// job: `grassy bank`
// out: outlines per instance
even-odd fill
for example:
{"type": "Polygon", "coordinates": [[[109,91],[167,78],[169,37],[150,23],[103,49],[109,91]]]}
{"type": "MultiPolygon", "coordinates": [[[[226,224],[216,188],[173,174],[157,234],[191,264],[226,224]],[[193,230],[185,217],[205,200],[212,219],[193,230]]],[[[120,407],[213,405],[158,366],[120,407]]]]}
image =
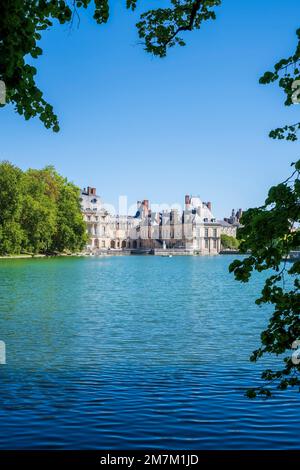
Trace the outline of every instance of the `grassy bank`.
{"type": "Polygon", "coordinates": [[[60,253],[56,254],[26,254],[4,255],[0,256],[0,259],[5,259],[3,260],[12,259],[28,259],[45,258],[66,257],[73,257],[84,256],[84,254],[82,253],[72,253],[68,254],[64,253],[60,253]]]}

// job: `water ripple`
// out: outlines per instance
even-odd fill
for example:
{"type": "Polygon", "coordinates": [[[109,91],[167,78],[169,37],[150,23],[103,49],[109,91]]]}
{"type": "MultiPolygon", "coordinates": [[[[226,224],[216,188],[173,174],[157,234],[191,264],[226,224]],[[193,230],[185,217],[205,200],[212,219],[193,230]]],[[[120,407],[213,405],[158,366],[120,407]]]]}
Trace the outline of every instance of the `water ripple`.
{"type": "Polygon", "coordinates": [[[119,257],[106,259],[72,259],[0,261],[0,335],[7,345],[7,365],[0,368],[0,448],[21,449],[139,449],[143,448],[196,449],[295,449],[299,447],[296,432],[300,417],[299,394],[295,391],[278,393],[272,400],[249,401],[243,396],[246,388],[257,384],[261,367],[276,366],[276,360],[266,359],[264,363],[255,366],[248,361],[249,353],[259,345],[259,335],[267,320],[269,308],[260,309],[253,303],[263,283],[259,276],[244,287],[235,282],[227,271],[230,257],[192,258],[119,257]]]}

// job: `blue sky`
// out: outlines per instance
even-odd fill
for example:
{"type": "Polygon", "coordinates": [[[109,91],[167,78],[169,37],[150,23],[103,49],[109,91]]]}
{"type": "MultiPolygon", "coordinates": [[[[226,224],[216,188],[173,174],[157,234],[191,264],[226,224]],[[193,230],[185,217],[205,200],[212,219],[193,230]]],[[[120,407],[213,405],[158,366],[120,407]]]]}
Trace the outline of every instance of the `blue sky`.
{"type": "Polygon", "coordinates": [[[81,12],[81,23],[71,31],[65,26],[57,26],[43,35],[42,46],[45,54],[35,62],[38,69],[37,81],[59,116],[61,128],[59,135],[47,130],[37,118],[27,122],[9,106],[0,110],[0,158],[9,160],[24,169],[54,164],[57,170],[80,186],[94,185],[105,202],[116,204],[119,195],[127,195],[129,204],[146,197],[155,203],[181,203],[185,194],[199,195],[203,200],[212,200],[215,216],[222,217],[230,213],[232,207],[251,207],[262,203],[269,187],[283,179],[290,171],[289,163],[299,158],[299,144],[274,141],[268,138],[269,130],[284,123],[292,123],[300,119],[298,106],[284,108],[283,95],[277,86],[263,86],[258,84],[259,75],[272,67],[276,60],[286,56],[294,50],[296,42],[295,30],[299,27],[300,5],[298,0],[242,0],[223,0],[223,5],[217,9],[217,21],[207,22],[201,30],[186,35],[187,47],[170,49],[167,59],[152,58],[139,44],[135,24],[139,13],[150,5],[157,6],[160,2],[140,1],[140,6],[135,14],[126,10],[122,0],[112,0],[111,17],[108,25],[98,26],[86,12],[81,12]]]}

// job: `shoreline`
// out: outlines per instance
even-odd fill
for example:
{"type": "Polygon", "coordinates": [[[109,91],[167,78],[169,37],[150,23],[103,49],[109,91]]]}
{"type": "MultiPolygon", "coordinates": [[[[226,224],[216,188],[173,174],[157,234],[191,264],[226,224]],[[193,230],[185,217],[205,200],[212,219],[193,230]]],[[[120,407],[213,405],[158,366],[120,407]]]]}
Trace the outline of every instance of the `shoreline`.
{"type": "Polygon", "coordinates": [[[50,255],[42,254],[38,254],[32,255],[28,254],[12,255],[6,255],[0,256],[0,260],[3,259],[3,260],[14,259],[33,259],[50,258],[69,257],[83,257],[88,256],[83,253],[81,254],[76,253],[72,254],[66,254],[62,253],[60,254],[50,255]]]}
{"type": "Polygon", "coordinates": [[[155,253],[140,253],[136,252],[136,253],[129,252],[111,251],[103,253],[93,253],[95,254],[87,253],[72,253],[70,254],[62,253],[50,255],[44,254],[26,254],[4,255],[0,256],[0,260],[33,259],[57,258],[66,257],[98,257],[125,256],[155,256],[159,257],[170,256],[195,256],[199,257],[206,256],[231,255],[237,255],[242,254],[236,250],[227,250],[221,251],[217,254],[208,254],[180,253],[176,253],[172,250],[163,252],[155,253]]]}

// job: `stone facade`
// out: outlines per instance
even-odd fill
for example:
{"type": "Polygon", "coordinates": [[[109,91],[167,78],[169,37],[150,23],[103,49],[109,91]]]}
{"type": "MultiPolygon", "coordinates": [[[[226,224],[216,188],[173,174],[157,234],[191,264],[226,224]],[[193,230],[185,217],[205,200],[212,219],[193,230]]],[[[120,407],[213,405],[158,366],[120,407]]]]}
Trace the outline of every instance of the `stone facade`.
{"type": "Polygon", "coordinates": [[[138,222],[134,221],[134,217],[114,215],[110,214],[103,206],[101,199],[96,193],[96,189],[89,187],[81,191],[81,207],[85,221],[87,225],[87,232],[89,236],[87,250],[92,251],[101,250],[106,251],[111,249],[114,250],[118,250],[130,248],[130,235],[131,227],[138,222]]]}
{"type": "Polygon", "coordinates": [[[148,200],[138,201],[135,216],[111,215],[103,206],[95,188],[88,187],[81,192],[81,205],[89,236],[87,250],[91,252],[100,252],[104,251],[117,252],[125,251],[132,252],[151,252],[155,254],[170,250],[176,253],[195,254],[218,254],[221,249],[220,237],[222,232],[222,226],[213,216],[210,202],[204,203],[197,197],[186,195],[184,211],[175,210],[156,212],[152,211],[148,200]]]}
{"type": "Polygon", "coordinates": [[[230,217],[228,218],[224,218],[224,220],[220,221],[219,222],[221,226],[221,234],[225,234],[236,238],[237,233],[237,229],[241,227],[240,219],[241,219],[243,213],[242,208],[235,212],[234,208],[233,210],[232,208],[232,212],[230,217]]]}

